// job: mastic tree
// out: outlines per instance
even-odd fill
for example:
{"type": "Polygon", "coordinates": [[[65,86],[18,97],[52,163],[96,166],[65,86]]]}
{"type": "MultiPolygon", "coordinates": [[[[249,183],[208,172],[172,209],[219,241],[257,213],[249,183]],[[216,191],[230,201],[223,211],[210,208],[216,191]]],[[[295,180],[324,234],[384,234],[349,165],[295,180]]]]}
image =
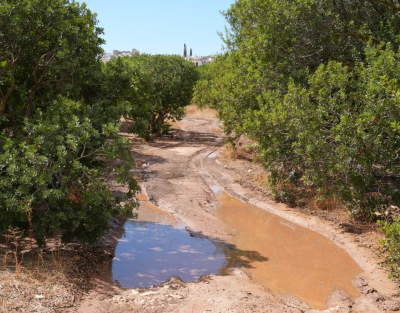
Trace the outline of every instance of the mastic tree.
{"type": "Polygon", "coordinates": [[[397,11],[387,4],[391,1],[369,0],[314,0],[288,1],[266,0],[238,0],[224,14],[230,26],[224,38],[225,45],[228,51],[238,50],[254,63],[259,63],[260,71],[265,71],[264,66],[270,69],[277,79],[281,74],[287,77],[300,78],[306,75],[305,71],[314,72],[319,65],[335,60],[350,65],[357,61],[365,59],[364,49],[366,42],[371,41],[376,44],[382,41],[396,43],[400,24],[397,11]]]}
{"type": "Polygon", "coordinates": [[[104,42],[100,37],[102,29],[97,26],[97,17],[83,4],[66,0],[0,0],[0,228],[0,235],[10,228],[33,229],[37,239],[42,240],[46,235],[62,232],[64,240],[78,239],[87,242],[94,242],[107,228],[111,217],[118,214],[131,215],[135,202],[130,201],[138,187],[130,172],[133,159],[130,153],[129,142],[118,136],[119,126],[118,121],[124,108],[109,95],[102,91],[101,81],[104,74],[100,57],[103,51],[100,46],[104,42]],[[107,177],[115,179],[119,183],[125,183],[129,186],[127,194],[122,198],[114,197],[106,184],[107,177]]]}
{"type": "Polygon", "coordinates": [[[170,55],[153,55],[143,54],[111,60],[107,65],[107,73],[113,77],[109,79],[115,87],[116,94],[119,99],[118,101],[127,105],[126,119],[134,122],[130,130],[147,139],[151,139],[160,135],[168,129],[167,121],[175,121],[180,119],[184,116],[185,112],[184,108],[191,103],[194,87],[198,79],[199,74],[192,62],[187,61],[180,56],[170,55]]]}
{"type": "Polygon", "coordinates": [[[90,12],[86,6],[73,1],[63,0],[23,0],[19,1],[7,0],[0,0],[0,74],[2,78],[0,85],[0,116],[7,115],[11,120],[22,121],[24,117],[32,117],[38,102],[51,99],[57,94],[61,93],[66,96],[77,96],[91,75],[92,69],[99,66],[98,57],[102,52],[101,45],[105,41],[98,36],[102,33],[102,29],[98,27],[96,15],[90,12]]]}

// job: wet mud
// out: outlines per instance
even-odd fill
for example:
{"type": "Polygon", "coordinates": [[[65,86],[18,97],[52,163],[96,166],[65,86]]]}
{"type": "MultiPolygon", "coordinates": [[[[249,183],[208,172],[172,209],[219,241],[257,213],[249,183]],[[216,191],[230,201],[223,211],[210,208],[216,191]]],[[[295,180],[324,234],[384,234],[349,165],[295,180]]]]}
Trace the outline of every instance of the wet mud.
{"type": "Polygon", "coordinates": [[[236,230],[232,243],[236,245],[238,249],[250,250],[258,252],[268,261],[254,261],[246,270],[247,274],[255,281],[271,289],[295,296],[303,300],[311,307],[317,309],[325,309],[327,300],[334,290],[343,290],[353,299],[361,294],[352,282],[362,271],[355,261],[342,249],[325,237],[304,227],[299,226],[269,212],[235,198],[213,186],[213,191],[218,193],[218,203],[216,213],[221,219],[236,230]]]}
{"type": "Polygon", "coordinates": [[[140,194],[136,196],[136,199],[139,201],[147,201],[149,200],[148,196],[147,196],[143,194],[140,194]]]}

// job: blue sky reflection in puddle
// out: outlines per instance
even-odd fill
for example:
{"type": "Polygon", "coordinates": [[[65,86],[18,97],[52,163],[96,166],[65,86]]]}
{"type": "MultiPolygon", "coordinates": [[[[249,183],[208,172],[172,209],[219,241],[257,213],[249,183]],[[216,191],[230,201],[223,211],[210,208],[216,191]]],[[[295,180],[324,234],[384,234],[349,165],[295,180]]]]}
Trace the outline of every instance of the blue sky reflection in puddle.
{"type": "Polygon", "coordinates": [[[220,268],[226,266],[226,260],[223,246],[206,238],[201,238],[191,237],[189,233],[184,229],[152,222],[131,220],[126,222],[125,227],[126,233],[119,241],[113,261],[113,280],[117,280],[122,287],[131,288],[147,287],[151,285],[156,285],[163,282],[172,276],[176,275],[180,277],[185,281],[194,281],[204,274],[217,274],[220,268]]]}

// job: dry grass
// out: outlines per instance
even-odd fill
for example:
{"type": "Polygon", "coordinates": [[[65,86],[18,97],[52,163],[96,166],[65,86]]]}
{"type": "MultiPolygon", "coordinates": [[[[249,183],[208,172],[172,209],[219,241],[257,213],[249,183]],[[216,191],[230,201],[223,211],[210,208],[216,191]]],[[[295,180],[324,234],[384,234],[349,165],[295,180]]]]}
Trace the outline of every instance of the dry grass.
{"type": "Polygon", "coordinates": [[[236,172],[240,178],[236,181],[244,187],[257,191],[267,197],[270,197],[270,191],[267,187],[268,173],[259,163],[255,161],[256,155],[254,147],[254,142],[250,140],[245,136],[241,136],[236,143],[236,149],[229,143],[224,145],[223,149],[220,149],[218,157],[222,160],[226,167],[236,172]]]}
{"type": "Polygon", "coordinates": [[[216,110],[209,109],[207,108],[201,109],[196,106],[196,105],[193,104],[186,107],[186,117],[193,118],[217,118],[218,114],[216,110]]]}
{"type": "Polygon", "coordinates": [[[83,292],[89,290],[92,286],[92,277],[97,274],[97,269],[101,264],[105,264],[111,260],[109,256],[105,254],[103,249],[78,244],[64,245],[57,238],[47,241],[46,249],[38,248],[35,242],[31,245],[28,238],[20,238],[18,244],[15,244],[15,239],[7,241],[0,245],[0,312],[56,312],[73,306],[76,301],[82,296],[83,292]]]}
{"type": "Polygon", "coordinates": [[[60,252],[53,252],[49,254],[36,253],[32,256],[29,252],[24,255],[20,253],[17,254],[18,258],[16,261],[14,250],[7,256],[2,254],[2,265],[0,268],[0,312],[55,312],[57,309],[69,307],[74,303],[74,285],[68,278],[67,271],[65,267],[69,265],[68,262],[63,262],[60,252]]]}
{"type": "Polygon", "coordinates": [[[256,159],[256,155],[255,150],[256,149],[252,148],[254,144],[255,143],[245,136],[241,136],[237,141],[235,147],[234,147],[229,143],[224,146],[219,155],[223,158],[231,160],[246,160],[252,162],[256,159]]]}
{"type": "Polygon", "coordinates": [[[53,273],[41,274],[39,278],[36,273],[32,273],[24,269],[17,278],[15,273],[6,271],[0,272],[0,312],[53,312],[57,309],[69,307],[74,303],[74,296],[72,290],[73,286],[63,274],[59,273],[53,273]]]}

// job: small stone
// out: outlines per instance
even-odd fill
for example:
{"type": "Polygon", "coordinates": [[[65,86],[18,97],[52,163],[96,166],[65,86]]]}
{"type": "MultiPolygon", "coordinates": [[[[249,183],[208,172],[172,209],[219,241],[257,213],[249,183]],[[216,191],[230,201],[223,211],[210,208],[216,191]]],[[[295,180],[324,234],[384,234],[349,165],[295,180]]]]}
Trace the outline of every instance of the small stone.
{"type": "Polygon", "coordinates": [[[185,298],[181,295],[169,295],[173,298],[178,299],[183,299],[185,298]]]}
{"type": "Polygon", "coordinates": [[[147,296],[152,295],[159,294],[159,292],[156,292],[151,291],[143,293],[142,292],[141,296],[147,296]]]}

